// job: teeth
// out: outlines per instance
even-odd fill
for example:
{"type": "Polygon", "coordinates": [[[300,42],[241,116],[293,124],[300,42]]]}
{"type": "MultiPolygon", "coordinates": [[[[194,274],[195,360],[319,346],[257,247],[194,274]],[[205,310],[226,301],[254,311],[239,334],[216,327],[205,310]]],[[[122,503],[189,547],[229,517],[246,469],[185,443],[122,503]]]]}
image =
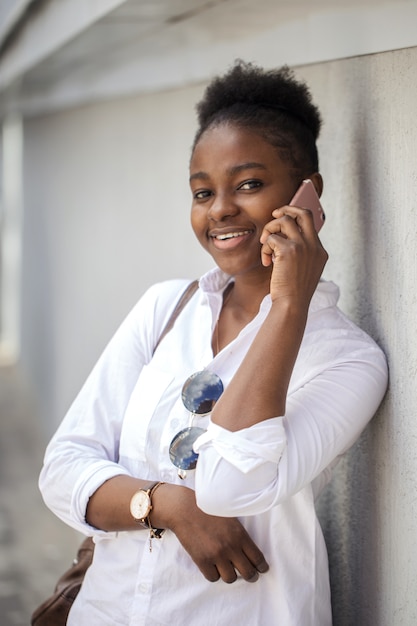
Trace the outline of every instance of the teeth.
{"type": "Polygon", "coordinates": [[[243,231],[235,233],[229,233],[215,236],[216,239],[220,240],[224,240],[241,236],[248,234],[250,231],[246,230],[248,231],[243,231]]]}

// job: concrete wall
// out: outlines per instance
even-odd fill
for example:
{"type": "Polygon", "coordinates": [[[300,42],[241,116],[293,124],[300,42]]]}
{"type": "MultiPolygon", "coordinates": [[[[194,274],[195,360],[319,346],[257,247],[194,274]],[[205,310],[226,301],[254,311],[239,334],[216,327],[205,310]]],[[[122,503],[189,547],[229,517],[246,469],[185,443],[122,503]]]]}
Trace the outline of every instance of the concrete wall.
{"type": "Polygon", "coordinates": [[[388,355],[390,370],[390,388],[380,411],[355,449],[344,461],[322,504],[324,524],[329,543],[334,590],[334,607],[337,625],[411,626],[417,622],[417,550],[416,546],[417,526],[417,396],[415,390],[417,367],[417,336],[415,330],[417,315],[417,83],[416,79],[417,48],[350,59],[303,68],[301,72],[310,83],[326,121],[321,142],[321,167],[326,181],[323,201],[329,216],[322,236],[331,256],[326,273],[343,286],[341,306],[380,343],[388,355]]]}
{"type": "MultiPolygon", "coordinates": [[[[328,218],[321,236],[331,255],[325,275],[339,283],[342,289],[341,307],[378,340],[390,358],[391,384],[384,405],[359,443],[340,465],[335,480],[321,501],[321,516],[329,546],[336,626],[409,626],[417,622],[416,493],[417,457],[416,397],[417,345],[415,325],[417,310],[416,242],[417,84],[415,74],[417,47],[398,51],[300,67],[297,73],[307,79],[325,119],[320,145],[322,171],[325,181],[323,200],[328,218]]],[[[25,237],[22,362],[36,381],[47,430],[56,426],[112,331],[145,288],[154,281],[174,276],[197,276],[212,264],[194,241],[188,222],[187,166],[194,125],[193,105],[203,91],[200,87],[98,104],[25,122],[25,237]]]]}
{"type": "Polygon", "coordinates": [[[57,425],[108,339],[132,306],[148,286],[156,281],[174,277],[198,277],[212,262],[194,239],[189,222],[188,164],[194,127],[194,104],[202,89],[187,90],[91,106],[28,121],[25,127],[25,212],[22,361],[32,371],[38,389],[45,425],[49,430],[57,425]]]}

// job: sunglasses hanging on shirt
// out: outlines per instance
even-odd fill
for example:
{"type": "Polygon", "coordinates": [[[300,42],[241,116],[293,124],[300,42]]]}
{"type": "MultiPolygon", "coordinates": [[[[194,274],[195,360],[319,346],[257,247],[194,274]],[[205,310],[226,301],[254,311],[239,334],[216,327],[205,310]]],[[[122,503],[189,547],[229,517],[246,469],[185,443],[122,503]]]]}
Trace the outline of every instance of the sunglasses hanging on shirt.
{"type": "Polygon", "coordinates": [[[177,433],[172,440],[169,449],[169,454],[171,462],[178,468],[178,476],[182,479],[185,479],[187,470],[195,469],[197,462],[198,454],[194,452],[193,446],[198,437],[204,433],[205,429],[193,425],[195,417],[205,416],[211,413],[215,404],[222,394],[224,389],[222,381],[215,373],[208,370],[203,370],[193,374],[186,380],[183,386],[181,395],[184,406],[190,413],[190,425],[177,433]]]}

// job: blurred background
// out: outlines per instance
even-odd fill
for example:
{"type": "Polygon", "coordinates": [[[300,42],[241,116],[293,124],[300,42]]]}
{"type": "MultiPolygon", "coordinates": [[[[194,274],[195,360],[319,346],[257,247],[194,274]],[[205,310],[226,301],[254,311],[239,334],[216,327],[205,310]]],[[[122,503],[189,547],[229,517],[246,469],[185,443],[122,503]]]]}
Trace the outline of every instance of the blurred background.
{"type": "Polygon", "coordinates": [[[327,219],[321,237],[331,256],[324,275],[342,286],[341,307],[379,342],[389,356],[391,387],[379,412],[354,449],[344,458],[320,503],[320,514],[329,549],[335,626],[410,626],[417,623],[417,491],[416,416],[417,344],[415,325],[417,310],[417,77],[417,1],[394,0],[120,0],[0,0],[0,619],[1,626],[26,625],[34,608],[51,592],[56,580],[71,562],[80,538],[45,509],[36,484],[46,445],[109,338],[144,290],[154,282],[175,277],[195,278],[211,266],[211,261],[195,242],[189,224],[188,160],[196,124],[194,108],[208,80],[240,58],[268,67],[288,64],[308,83],[325,119],[319,145],[327,219]]]}

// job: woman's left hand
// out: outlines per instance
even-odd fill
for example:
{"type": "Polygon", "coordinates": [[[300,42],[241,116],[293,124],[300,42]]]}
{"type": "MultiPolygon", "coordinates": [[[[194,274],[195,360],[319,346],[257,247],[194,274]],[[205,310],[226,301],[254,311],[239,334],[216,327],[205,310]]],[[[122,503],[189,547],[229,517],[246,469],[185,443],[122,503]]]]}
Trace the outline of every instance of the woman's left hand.
{"type": "Polygon", "coordinates": [[[303,302],[308,305],[317,285],[329,255],[323,247],[315,229],[311,210],[290,206],[284,206],[272,212],[274,219],[266,224],[260,239],[262,245],[261,258],[264,266],[273,265],[270,288],[270,294],[273,301],[279,298],[290,298],[298,303],[303,302]]]}

